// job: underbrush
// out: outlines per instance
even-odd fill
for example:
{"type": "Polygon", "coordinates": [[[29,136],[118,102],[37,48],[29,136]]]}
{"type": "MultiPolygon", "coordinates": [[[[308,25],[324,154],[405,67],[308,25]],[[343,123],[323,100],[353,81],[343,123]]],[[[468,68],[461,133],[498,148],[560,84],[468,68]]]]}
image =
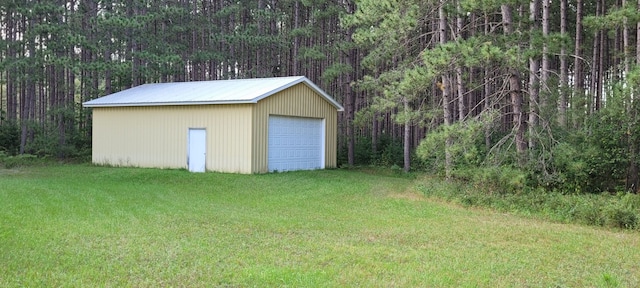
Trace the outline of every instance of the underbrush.
{"type": "Polygon", "coordinates": [[[418,190],[428,197],[434,197],[472,207],[484,207],[500,211],[547,219],[564,223],[572,223],[640,231],[640,195],[623,192],[612,194],[608,193],[594,194],[567,194],[523,187],[514,175],[510,182],[506,179],[499,179],[501,183],[492,183],[488,184],[481,181],[465,181],[457,180],[445,181],[440,177],[428,176],[423,179],[418,186],[418,190]],[[507,187],[510,189],[500,189],[496,187],[507,187]]]}
{"type": "Polygon", "coordinates": [[[41,163],[45,160],[34,155],[28,154],[18,155],[14,156],[8,155],[4,152],[0,150],[0,168],[11,169],[24,166],[30,166],[41,163]]]}
{"type": "Polygon", "coordinates": [[[88,163],[89,161],[84,157],[58,159],[54,157],[46,156],[39,156],[31,154],[26,154],[10,155],[0,150],[0,168],[11,169],[23,167],[38,166],[42,166],[61,163],[88,163]]]}

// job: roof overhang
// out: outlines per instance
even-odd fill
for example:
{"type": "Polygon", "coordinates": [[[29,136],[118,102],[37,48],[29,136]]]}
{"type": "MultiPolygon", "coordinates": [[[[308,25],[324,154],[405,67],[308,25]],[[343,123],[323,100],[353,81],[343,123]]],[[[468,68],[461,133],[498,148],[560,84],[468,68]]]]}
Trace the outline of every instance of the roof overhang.
{"type": "Polygon", "coordinates": [[[83,103],[83,106],[87,108],[113,107],[133,107],[156,106],[177,106],[200,105],[212,105],[235,104],[253,104],[258,103],[253,101],[191,101],[189,102],[147,102],[125,103],[117,103],[95,104],[89,104],[83,103]]]}

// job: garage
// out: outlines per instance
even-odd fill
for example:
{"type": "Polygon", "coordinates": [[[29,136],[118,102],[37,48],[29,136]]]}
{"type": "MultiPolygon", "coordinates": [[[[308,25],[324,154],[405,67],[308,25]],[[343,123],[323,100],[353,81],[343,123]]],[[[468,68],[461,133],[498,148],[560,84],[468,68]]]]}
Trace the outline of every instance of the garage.
{"type": "Polygon", "coordinates": [[[269,137],[268,142],[268,168],[269,172],[280,171],[305,170],[310,170],[324,168],[323,158],[324,160],[324,122],[322,119],[298,117],[292,117],[276,115],[270,115],[268,133],[269,137]]]}
{"type": "Polygon", "coordinates": [[[92,162],[100,165],[185,169],[194,172],[204,172],[209,171],[248,174],[300,170],[322,169],[337,166],[337,114],[344,108],[330,96],[304,76],[281,77],[144,84],[85,102],[84,107],[92,108],[92,162]]]}

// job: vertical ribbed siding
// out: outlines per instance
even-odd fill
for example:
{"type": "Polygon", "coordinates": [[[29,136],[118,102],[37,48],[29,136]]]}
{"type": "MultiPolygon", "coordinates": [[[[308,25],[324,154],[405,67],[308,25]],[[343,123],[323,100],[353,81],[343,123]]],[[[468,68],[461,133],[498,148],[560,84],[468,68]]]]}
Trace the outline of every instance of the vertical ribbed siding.
{"type": "Polygon", "coordinates": [[[268,153],[267,149],[268,145],[268,119],[269,115],[281,115],[325,119],[325,167],[336,167],[337,163],[337,109],[332,105],[307,86],[301,83],[262,100],[254,107],[253,120],[253,156],[253,173],[264,173],[268,171],[268,153]]]}
{"type": "Polygon", "coordinates": [[[127,166],[170,168],[187,168],[188,128],[205,128],[207,135],[207,170],[226,172],[251,173],[251,123],[252,104],[236,105],[167,106],[94,108],[92,159],[94,163],[127,166]]]}

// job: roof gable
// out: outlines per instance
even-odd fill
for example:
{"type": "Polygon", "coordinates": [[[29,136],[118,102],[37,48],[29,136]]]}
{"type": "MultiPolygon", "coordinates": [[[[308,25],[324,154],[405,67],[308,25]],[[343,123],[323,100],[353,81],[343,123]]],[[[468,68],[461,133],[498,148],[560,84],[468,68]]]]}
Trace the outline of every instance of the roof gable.
{"type": "Polygon", "coordinates": [[[304,76],[296,76],[292,77],[282,77],[247,79],[182,82],[145,84],[82,103],[84,107],[111,107],[136,106],[196,105],[213,104],[247,104],[256,103],[263,99],[300,83],[305,84],[334,106],[339,111],[343,111],[343,107],[330,96],[304,76]]]}

